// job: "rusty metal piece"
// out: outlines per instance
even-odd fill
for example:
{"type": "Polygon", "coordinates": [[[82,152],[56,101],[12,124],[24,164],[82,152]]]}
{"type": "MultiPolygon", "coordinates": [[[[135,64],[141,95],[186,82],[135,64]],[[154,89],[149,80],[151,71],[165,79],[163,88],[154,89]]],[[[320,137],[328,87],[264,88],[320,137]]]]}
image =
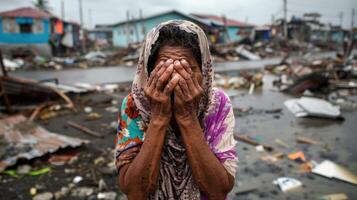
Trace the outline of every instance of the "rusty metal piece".
{"type": "Polygon", "coordinates": [[[34,158],[43,156],[43,155],[48,153],[52,153],[62,148],[69,147],[76,147],[89,142],[89,141],[67,136],[49,132],[49,131],[31,121],[22,115],[14,115],[0,120],[0,173],[6,168],[12,165],[16,164],[17,160],[21,159],[25,159],[29,160],[34,158]]]}

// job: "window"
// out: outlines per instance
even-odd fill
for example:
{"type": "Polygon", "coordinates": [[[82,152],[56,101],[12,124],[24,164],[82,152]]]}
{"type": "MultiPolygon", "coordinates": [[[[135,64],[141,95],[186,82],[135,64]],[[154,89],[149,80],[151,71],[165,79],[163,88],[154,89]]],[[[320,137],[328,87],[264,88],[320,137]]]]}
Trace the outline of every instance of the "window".
{"type": "Polygon", "coordinates": [[[23,23],[25,24],[19,24],[20,32],[21,33],[32,33],[32,24],[28,23],[23,23]]]}

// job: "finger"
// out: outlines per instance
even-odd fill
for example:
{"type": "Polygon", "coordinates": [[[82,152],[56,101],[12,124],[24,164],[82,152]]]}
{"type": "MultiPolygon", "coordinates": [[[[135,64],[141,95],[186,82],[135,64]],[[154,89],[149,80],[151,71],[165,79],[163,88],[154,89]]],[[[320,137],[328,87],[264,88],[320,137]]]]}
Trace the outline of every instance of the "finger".
{"type": "Polygon", "coordinates": [[[198,81],[197,77],[195,75],[193,78],[193,82],[195,86],[195,87],[201,95],[202,92],[203,94],[203,89],[198,81]]]}
{"type": "Polygon", "coordinates": [[[161,91],[164,87],[164,86],[169,79],[174,69],[174,68],[173,64],[171,64],[158,79],[156,87],[161,91]]]}
{"type": "Polygon", "coordinates": [[[160,61],[159,63],[150,74],[149,77],[148,84],[149,86],[152,82],[154,76],[157,72],[160,68],[161,69],[164,64],[164,61],[160,61]]]}
{"type": "Polygon", "coordinates": [[[175,98],[181,99],[180,100],[184,98],[182,89],[181,88],[179,85],[177,85],[174,90],[175,94],[175,98]]]}
{"type": "Polygon", "coordinates": [[[172,92],[177,85],[180,79],[181,78],[177,75],[175,76],[174,76],[166,86],[164,90],[164,94],[167,96],[171,95],[172,92]]]}
{"type": "Polygon", "coordinates": [[[191,93],[190,89],[189,89],[187,84],[185,80],[182,78],[180,78],[179,85],[182,90],[182,91],[184,95],[184,96],[188,96],[190,93],[191,95],[191,93]]]}
{"type": "Polygon", "coordinates": [[[173,65],[174,60],[173,62],[173,59],[169,59],[165,61],[164,65],[166,68],[169,67],[172,63],[173,65]]]}
{"type": "Polygon", "coordinates": [[[157,72],[155,73],[157,74],[153,74],[153,79],[150,85],[148,86],[152,89],[154,89],[157,85],[158,80],[165,71],[166,68],[165,67],[161,67],[161,69],[157,72]]]}
{"type": "Polygon", "coordinates": [[[191,74],[192,72],[192,70],[188,62],[184,59],[183,59],[180,61],[183,66],[186,70],[187,72],[191,74]]]}
{"type": "Polygon", "coordinates": [[[186,80],[185,80],[187,85],[190,92],[190,93],[195,92],[196,88],[196,86],[193,80],[195,78],[192,77],[190,78],[186,80]]]}
{"type": "Polygon", "coordinates": [[[174,64],[175,69],[185,80],[191,78],[191,74],[187,72],[183,66],[181,65],[180,61],[175,61],[174,64]]]}

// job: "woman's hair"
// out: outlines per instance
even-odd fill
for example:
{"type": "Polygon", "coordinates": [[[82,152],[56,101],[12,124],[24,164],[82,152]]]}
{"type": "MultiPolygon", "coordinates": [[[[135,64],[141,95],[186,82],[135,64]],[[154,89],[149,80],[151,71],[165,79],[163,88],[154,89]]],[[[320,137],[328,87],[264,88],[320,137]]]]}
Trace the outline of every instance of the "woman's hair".
{"type": "Polygon", "coordinates": [[[158,57],[158,55],[160,48],[166,45],[169,46],[175,46],[190,49],[192,53],[193,56],[201,67],[202,63],[201,58],[201,53],[198,40],[198,36],[197,35],[193,33],[189,33],[172,24],[168,24],[168,25],[163,26],[160,30],[158,39],[156,41],[152,46],[149,58],[148,59],[147,70],[150,75],[151,71],[155,68],[155,63],[158,57]]]}

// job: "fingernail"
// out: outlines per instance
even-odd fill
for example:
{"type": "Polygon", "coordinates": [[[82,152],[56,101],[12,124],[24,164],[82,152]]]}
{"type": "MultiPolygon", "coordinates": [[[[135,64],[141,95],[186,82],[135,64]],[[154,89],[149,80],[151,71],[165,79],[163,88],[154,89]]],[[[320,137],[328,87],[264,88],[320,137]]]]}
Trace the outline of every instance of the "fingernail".
{"type": "Polygon", "coordinates": [[[176,65],[180,64],[181,63],[177,60],[173,63],[176,65]]]}
{"type": "Polygon", "coordinates": [[[173,61],[173,59],[168,59],[167,61],[168,63],[172,63],[173,61]]]}

